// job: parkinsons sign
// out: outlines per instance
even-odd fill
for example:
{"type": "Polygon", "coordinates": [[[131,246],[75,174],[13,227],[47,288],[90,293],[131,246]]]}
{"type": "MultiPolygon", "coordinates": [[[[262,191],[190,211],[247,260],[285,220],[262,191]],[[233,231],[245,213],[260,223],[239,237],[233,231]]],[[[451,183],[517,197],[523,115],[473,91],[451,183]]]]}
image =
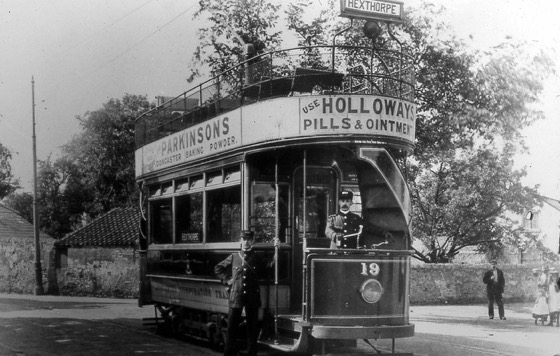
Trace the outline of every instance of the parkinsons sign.
{"type": "Polygon", "coordinates": [[[207,156],[213,154],[222,152],[231,149],[240,145],[240,123],[239,112],[232,112],[235,118],[230,115],[217,117],[203,123],[173,134],[143,147],[141,151],[136,151],[143,156],[137,158],[143,171],[137,173],[147,173],[156,171],[207,156]]]}

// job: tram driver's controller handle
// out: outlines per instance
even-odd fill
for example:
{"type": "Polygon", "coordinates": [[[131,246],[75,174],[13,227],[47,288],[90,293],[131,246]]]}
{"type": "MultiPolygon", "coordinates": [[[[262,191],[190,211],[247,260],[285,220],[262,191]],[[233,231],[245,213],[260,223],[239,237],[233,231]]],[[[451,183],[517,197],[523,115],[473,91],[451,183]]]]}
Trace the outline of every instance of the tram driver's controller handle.
{"type": "Polygon", "coordinates": [[[373,244],[371,245],[371,249],[374,249],[379,247],[383,245],[389,244],[389,242],[392,238],[392,234],[389,232],[387,232],[385,236],[385,241],[382,242],[377,244],[373,244]]]}
{"type": "MultiPolygon", "coordinates": [[[[357,247],[360,248],[359,241],[360,235],[362,234],[363,226],[364,225],[359,225],[359,231],[356,233],[345,235],[340,234],[342,238],[356,237],[357,239],[357,247]]],[[[339,236],[337,234],[336,245],[339,249],[340,248],[341,242],[341,238],[337,237],[339,236]]]]}

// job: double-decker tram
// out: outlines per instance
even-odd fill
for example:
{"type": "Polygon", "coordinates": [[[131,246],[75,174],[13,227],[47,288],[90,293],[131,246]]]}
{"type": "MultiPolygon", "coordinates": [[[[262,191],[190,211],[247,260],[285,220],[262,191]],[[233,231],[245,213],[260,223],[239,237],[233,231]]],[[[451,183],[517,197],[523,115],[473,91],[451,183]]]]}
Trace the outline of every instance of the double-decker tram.
{"type": "Polygon", "coordinates": [[[300,47],[251,56],[250,45],[247,59],[208,81],[176,97],[163,99],[155,109],[138,118],[136,126],[136,177],[141,187],[145,226],[142,242],[140,305],[155,305],[158,319],[174,333],[203,338],[216,345],[223,345],[226,329],[235,326],[227,325],[228,302],[225,288],[214,273],[214,266],[240,247],[239,237],[242,230],[253,230],[256,237],[255,252],[276,262],[270,272],[261,276],[262,328],[259,341],[281,350],[308,353],[323,353],[334,340],[345,345],[360,339],[393,339],[393,353],[396,338],[413,336],[415,326],[409,322],[410,235],[410,198],[404,174],[407,156],[413,151],[416,108],[413,99],[414,74],[410,57],[398,50],[337,45],[300,47]],[[365,220],[391,232],[390,240],[365,231],[356,237],[358,248],[331,248],[325,233],[328,217],[337,213],[338,196],[342,190],[354,192],[352,210],[365,220]]]}

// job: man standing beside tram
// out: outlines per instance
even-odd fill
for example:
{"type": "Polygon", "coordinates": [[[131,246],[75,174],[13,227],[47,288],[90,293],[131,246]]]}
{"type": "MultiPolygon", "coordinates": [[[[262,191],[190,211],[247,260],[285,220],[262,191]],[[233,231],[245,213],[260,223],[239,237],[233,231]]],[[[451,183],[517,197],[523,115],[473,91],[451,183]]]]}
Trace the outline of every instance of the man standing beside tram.
{"type": "Polygon", "coordinates": [[[331,241],[331,249],[340,248],[359,248],[358,243],[360,235],[365,231],[384,238],[386,242],[390,241],[392,234],[383,228],[365,221],[356,214],[349,211],[353,203],[353,193],[350,191],[340,191],[338,203],[339,209],[338,214],[330,215],[327,219],[327,225],[325,230],[325,234],[331,241]]]}

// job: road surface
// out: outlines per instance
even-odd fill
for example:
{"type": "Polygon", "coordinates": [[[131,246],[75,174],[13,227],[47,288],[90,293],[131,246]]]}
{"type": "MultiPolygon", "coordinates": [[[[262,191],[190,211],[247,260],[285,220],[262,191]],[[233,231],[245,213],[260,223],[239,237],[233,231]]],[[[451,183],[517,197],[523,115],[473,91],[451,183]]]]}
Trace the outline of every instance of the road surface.
{"type": "MultiPolygon", "coordinates": [[[[155,328],[142,326],[142,318],[153,316],[153,307],[138,308],[136,300],[116,299],[0,294],[0,355],[14,356],[43,355],[101,355],[105,356],[122,355],[171,355],[220,356],[219,352],[206,347],[200,343],[166,338],[155,333],[155,328]]],[[[454,306],[412,306],[410,315],[416,331],[415,337],[396,340],[396,352],[435,356],[463,355],[476,356],[547,356],[560,355],[560,328],[536,325],[531,317],[531,306],[522,304],[506,305],[507,320],[487,320],[485,305],[454,306]]],[[[391,340],[370,340],[374,347],[383,352],[391,351],[391,340]]],[[[359,351],[375,354],[375,350],[361,340],[358,345],[359,351]]],[[[282,354],[271,350],[262,350],[261,355],[276,356],[282,354]]]]}

